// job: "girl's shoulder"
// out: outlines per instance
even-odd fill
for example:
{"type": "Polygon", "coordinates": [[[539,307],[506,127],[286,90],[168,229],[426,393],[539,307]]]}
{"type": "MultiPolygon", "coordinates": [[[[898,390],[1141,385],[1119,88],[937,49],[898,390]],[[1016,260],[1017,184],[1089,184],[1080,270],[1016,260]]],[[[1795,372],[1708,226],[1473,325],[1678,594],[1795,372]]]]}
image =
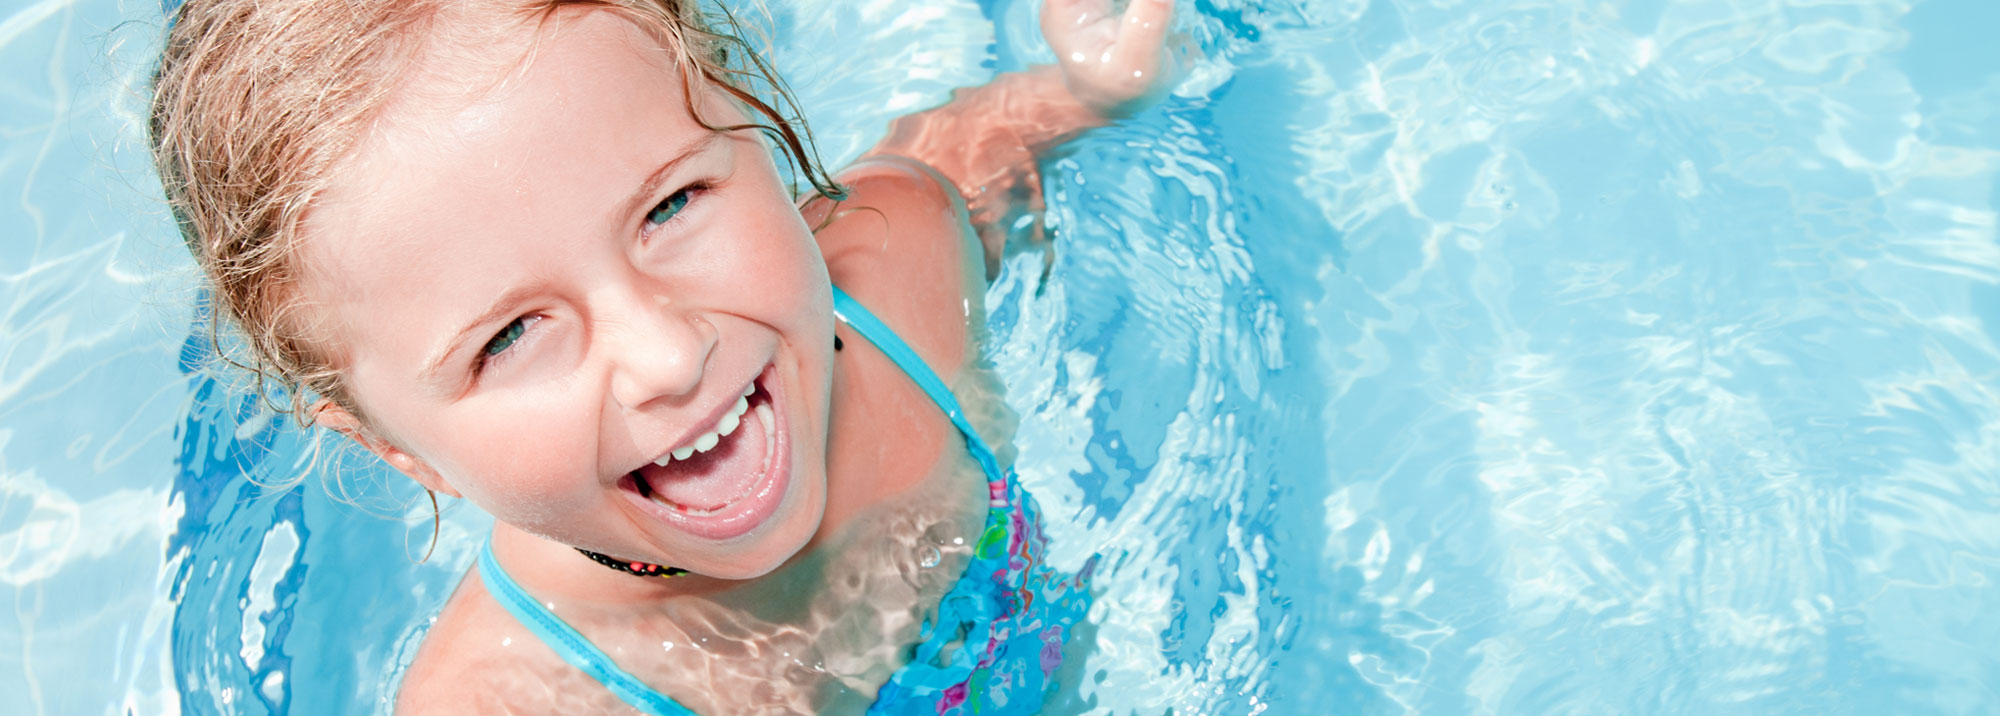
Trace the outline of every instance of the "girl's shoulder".
{"type": "Polygon", "coordinates": [[[970,326],[984,322],[985,257],[967,213],[965,200],[944,176],[918,160],[892,155],[871,155],[847,167],[835,179],[849,190],[847,198],[838,202],[816,196],[800,207],[823,253],[832,282],[888,324],[932,366],[947,375],[964,362],[970,326]]]}
{"type": "Polygon", "coordinates": [[[418,652],[400,681],[394,712],[398,714],[431,714],[462,710],[494,697],[483,674],[520,673],[521,663],[493,663],[497,658],[514,662],[524,657],[525,649],[509,648],[521,639],[510,631],[526,632],[493,600],[485,596],[477,584],[473,571],[469,570],[423,636],[418,652]]]}
{"type": "Polygon", "coordinates": [[[399,683],[394,712],[401,715],[480,713],[614,713],[621,704],[603,688],[568,665],[485,592],[475,569],[468,571],[423,638],[420,649],[399,683]]]}

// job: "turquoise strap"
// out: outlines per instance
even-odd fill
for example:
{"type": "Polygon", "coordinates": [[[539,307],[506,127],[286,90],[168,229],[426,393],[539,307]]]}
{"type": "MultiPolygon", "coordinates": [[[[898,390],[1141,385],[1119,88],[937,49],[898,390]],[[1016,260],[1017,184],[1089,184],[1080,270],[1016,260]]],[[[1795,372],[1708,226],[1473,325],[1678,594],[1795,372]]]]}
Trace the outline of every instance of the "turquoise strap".
{"type": "Polygon", "coordinates": [[[643,713],[653,716],[695,716],[692,712],[618,667],[611,658],[529,595],[501,568],[494,556],[490,537],[479,553],[479,572],[486,589],[506,610],[570,664],[596,679],[621,699],[643,713]]]}
{"type": "Polygon", "coordinates": [[[900,368],[936,403],[963,435],[971,452],[990,481],[1001,482],[1004,476],[993,453],[966,418],[962,409],[946,385],[918,355],[894,332],[836,285],[832,293],[836,315],[873,344],[900,368]]]}

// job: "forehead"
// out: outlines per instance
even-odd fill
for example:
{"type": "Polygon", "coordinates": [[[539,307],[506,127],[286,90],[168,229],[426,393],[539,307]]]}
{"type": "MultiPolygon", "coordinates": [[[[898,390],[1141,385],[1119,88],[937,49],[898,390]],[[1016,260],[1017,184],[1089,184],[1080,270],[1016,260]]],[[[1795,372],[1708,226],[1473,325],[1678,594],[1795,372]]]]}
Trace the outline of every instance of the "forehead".
{"type": "Polygon", "coordinates": [[[561,101],[590,87],[572,86],[595,77],[606,80],[639,79],[649,88],[670,85],[677,94],[682,80],[675,57],[658,40],[633,21],[613,10],[571,7],[552,12],[482,17],[471,6],[441,9],[423,37],[412,43],[417,49],[405,78],[392,79],[390,98],[371,130],[358,140],[363,144],[394,136],[394,129],[423,131],[444,122],[462,123],[485,111],[496,111],[524,95],[538,101],[561,101]]]}
{"type": "Polygon", "coordinates": [[[498,168],[523,160],[527,152],[559,139],[575,145],[587,144],[594,128],[606,127],[639,111],[685,129],[700,129],[686,106],[683,77],[671,54],[636,26],[613,12],[573,10],[555,14],[545,21],[523,18],[474,25],[472,30],[437,30],[373,121],[367,125],[332,175],[332,185],[315,199],[315,215],[325,223],[343,216],[346,206],[376,193],[372,179],[446,164],[469,153],[488,152],[498,168]]]}
{"type": "Polygon", "coordinates": [[[535,239],[611,229],[613,205],[620,203],[666,157],[708,134],[688,109],[681,73],[672,56],[649,35],[615,13],[592,11],[563,13],[541,24],[531,20],[479,35],[475,44],[442,33],[339,168],[306,217],[299,256],[301,288],[351,360],[358,351],[395,350],[397,341],[377,341],[384,335],[436,336],[439,320],[464,318],[457,304],[488,299],[493,282],[521,279],[565,243],[535,239]]]}

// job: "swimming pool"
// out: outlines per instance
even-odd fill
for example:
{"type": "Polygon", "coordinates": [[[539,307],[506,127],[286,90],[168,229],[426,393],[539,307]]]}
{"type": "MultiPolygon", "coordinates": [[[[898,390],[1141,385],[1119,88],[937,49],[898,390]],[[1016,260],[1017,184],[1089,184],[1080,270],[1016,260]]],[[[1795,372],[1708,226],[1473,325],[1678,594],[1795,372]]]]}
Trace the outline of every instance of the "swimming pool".
{"type": "MultiPolygon", "coordinates": [[[[1999,711],[2000,565],[2000,57],[1984,35],[2000,23],[2000,6],[1980,2],[1182,0],[1188,33],[1205,57],[1165,106],[1077,142],[1046,168],[1057,249],[1016,255],[990,294],[993,361],[1020,416],[1018,469],[1043,508],[1052,561],[1070,571],[1097,555],[1087,678],[1062,709],[1114,713],[1959,713],[1999,711]]],[[[45,0],[0,10],[0,57],[12,71],[0,83],[0,605],[0,691],[24,713],[352,713],[379,710],[424,620],[471,557],[473,510],[449,508],[439,554],[415,566],[430,531],[406,488],[365,463],[342,464],[351,494],[256,488],[305,464],[306,442],[206,377],[183,372],[191,326],[187,269],[148,178],[135,108],[158,6],[45,0]]],[[[1029,2],[774,2],[778,62],[801,92],[828,157],[853,157],[896,115],[1038,56],[1029,2]]]]}

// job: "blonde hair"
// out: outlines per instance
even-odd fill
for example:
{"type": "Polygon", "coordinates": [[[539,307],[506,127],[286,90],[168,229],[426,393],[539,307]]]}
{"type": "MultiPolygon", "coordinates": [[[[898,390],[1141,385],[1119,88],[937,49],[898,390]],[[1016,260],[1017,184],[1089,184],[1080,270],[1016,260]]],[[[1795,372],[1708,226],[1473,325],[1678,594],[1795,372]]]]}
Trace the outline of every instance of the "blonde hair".
{"type": "Polygon", "coordinates": [[[736,18],[721,6],[705,13],[696,0],[308,0],[191,0],[174,11],[155,81],[149,122],[154,158],[168,201],[191,252],[207,279],[210,340],[220,360],[249,371],[255,393],[305,426],[313,423],[312,401],[329,400],[365,423],[366,418],[340,378],[338,349],[316,335],[297,286],[302,274],[297,264],[303,219],[365,127],[380,114],[441,27],[473,11],[524,22],[545,23],[564,7],[596,8],[616,13],[646,31],[677,57],[690,110],[699,87],[718,88],[764,122],[717,127],[696,116],[710,131],[760,130],[779,148],[816,193],[838,199],[844,195],[818,162],[792,96],[772,69],[742,38],[736,18]],[[238,330],[242,344],[225,346],[224,330],[238,330]]]}

